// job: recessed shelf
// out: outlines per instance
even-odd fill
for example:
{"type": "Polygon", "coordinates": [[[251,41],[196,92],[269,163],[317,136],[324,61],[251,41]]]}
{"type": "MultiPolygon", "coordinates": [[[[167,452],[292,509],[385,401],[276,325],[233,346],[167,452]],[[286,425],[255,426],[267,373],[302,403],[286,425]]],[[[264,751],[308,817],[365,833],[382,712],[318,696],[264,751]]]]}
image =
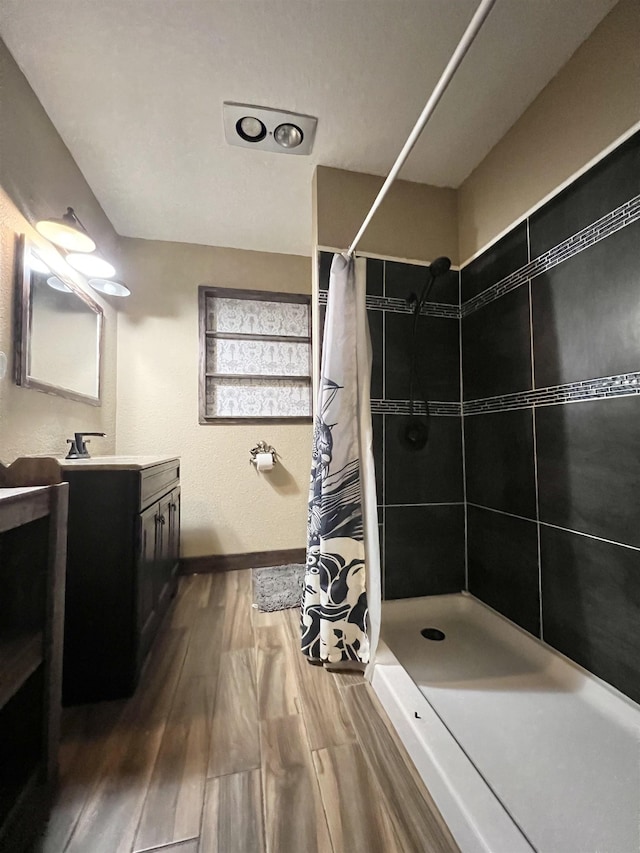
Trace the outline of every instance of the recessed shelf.
{"type": "Polygon", "coordinates": [[[278,381],[282,380],[299,382],[301,384],[311,384],[311,376],[303,374],[283,375],[285,374],[245,374],[241,373],[237,374],[213,372],[208,372],[204,375],[208,378],[236,380],[248,380],[268,383],[271,381],[278,381]]]}
{"type": "Polygon", "coordinates": [[[294,343],[310,343],[311,337],[287,335],[277,335],[238,333],[218,332],[210,330],[206,330],[205,335],[209,337],[217,338],[222,340],[255,341],[285,342],[294,343]]]}
{"type": "Polygon", "coordinates": [[[50,512],[50,495],[47,487],[24,487],[22,488],[1,488],[0,493],[0,534],[43,517],[50,512]]]}
{"type": "Polygon", "coordinates": [[[21,687],[43,661],[43,632],[35,632],[30,634],[22,634],[12,637],[0,638],[0,707],[4,706],[21,687]]]}

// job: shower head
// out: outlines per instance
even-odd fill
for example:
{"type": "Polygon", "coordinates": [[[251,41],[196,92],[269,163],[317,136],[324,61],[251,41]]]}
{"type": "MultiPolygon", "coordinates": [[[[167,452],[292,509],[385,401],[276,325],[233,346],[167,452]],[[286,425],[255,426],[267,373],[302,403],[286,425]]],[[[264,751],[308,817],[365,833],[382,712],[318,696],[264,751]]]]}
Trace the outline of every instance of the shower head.
{"type": "Polygon", "coordinates": [[[442,256],[435,259],[428,268],[433,278],[435,278],[449,271],[451,264],[451,260],[447,257],[442,256]]]}
{"type": "Polygon", "coordinates": [[[408,301],[413,308],[414,315],[418,316],[424,303],[427,299],[436,278],[448,272],[451,266],[451,261],[449,257],[442,256],[435,259],[427,269],[427,278],[418,297],[414,292],[409,296],[408,301]]]}

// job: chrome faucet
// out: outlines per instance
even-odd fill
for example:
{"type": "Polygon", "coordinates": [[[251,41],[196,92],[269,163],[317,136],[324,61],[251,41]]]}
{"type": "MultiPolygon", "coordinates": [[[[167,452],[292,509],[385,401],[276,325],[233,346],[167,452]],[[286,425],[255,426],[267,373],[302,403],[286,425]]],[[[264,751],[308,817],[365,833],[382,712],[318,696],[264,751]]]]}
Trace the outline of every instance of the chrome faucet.
{"type": "Polygon", "coordinates": [[[99,432],[76,432],[73,439],[67,439],[67,443],[71,444],[66,459],[70,459],[91,458],[86,445],[91,442],[84,442],[84,436],[98,436],[105,437],[107,433],[99,432]]]}

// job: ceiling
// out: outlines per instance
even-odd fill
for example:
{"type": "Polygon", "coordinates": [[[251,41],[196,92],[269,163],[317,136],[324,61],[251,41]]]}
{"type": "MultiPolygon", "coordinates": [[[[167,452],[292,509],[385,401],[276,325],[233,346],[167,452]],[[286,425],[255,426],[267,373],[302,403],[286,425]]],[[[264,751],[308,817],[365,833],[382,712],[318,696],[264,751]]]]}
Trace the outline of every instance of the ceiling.
{"type": "MultiPolygon", "coordinates": [[[[386,175],[477,6],[477,0],[0,0],[0,32],[117,231],[122,235],[298,254],[311,252],[311,180],[316,164],[386,175]],[[315,146],[311,156],[285,156],[226,145],[221,113],[224,99],[313,114],[319,118],[315,146]]],[[[455,187],[473,170],[606,14],[617,0],[498,0],[402,173],[404,179],[455,187]]]]}

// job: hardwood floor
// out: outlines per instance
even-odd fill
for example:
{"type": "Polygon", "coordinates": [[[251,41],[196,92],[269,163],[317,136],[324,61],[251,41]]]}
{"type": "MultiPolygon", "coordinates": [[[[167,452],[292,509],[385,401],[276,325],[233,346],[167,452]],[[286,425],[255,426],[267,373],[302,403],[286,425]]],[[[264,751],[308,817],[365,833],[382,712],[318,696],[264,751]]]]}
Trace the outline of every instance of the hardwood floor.
{"type": "Polygon", "coordinates": [[[67,709],[64,714],[60,786],[46,832],[35,848],[36,853],[377,853],[455,853],[458,849],[373,692],[360,674],[336,674],[308,664],[298,650],[297,610],[261,613],[251,608],[251,571],[182,577],[179,592],[152,651],[136,695],[129,700],[67,709]]]}

